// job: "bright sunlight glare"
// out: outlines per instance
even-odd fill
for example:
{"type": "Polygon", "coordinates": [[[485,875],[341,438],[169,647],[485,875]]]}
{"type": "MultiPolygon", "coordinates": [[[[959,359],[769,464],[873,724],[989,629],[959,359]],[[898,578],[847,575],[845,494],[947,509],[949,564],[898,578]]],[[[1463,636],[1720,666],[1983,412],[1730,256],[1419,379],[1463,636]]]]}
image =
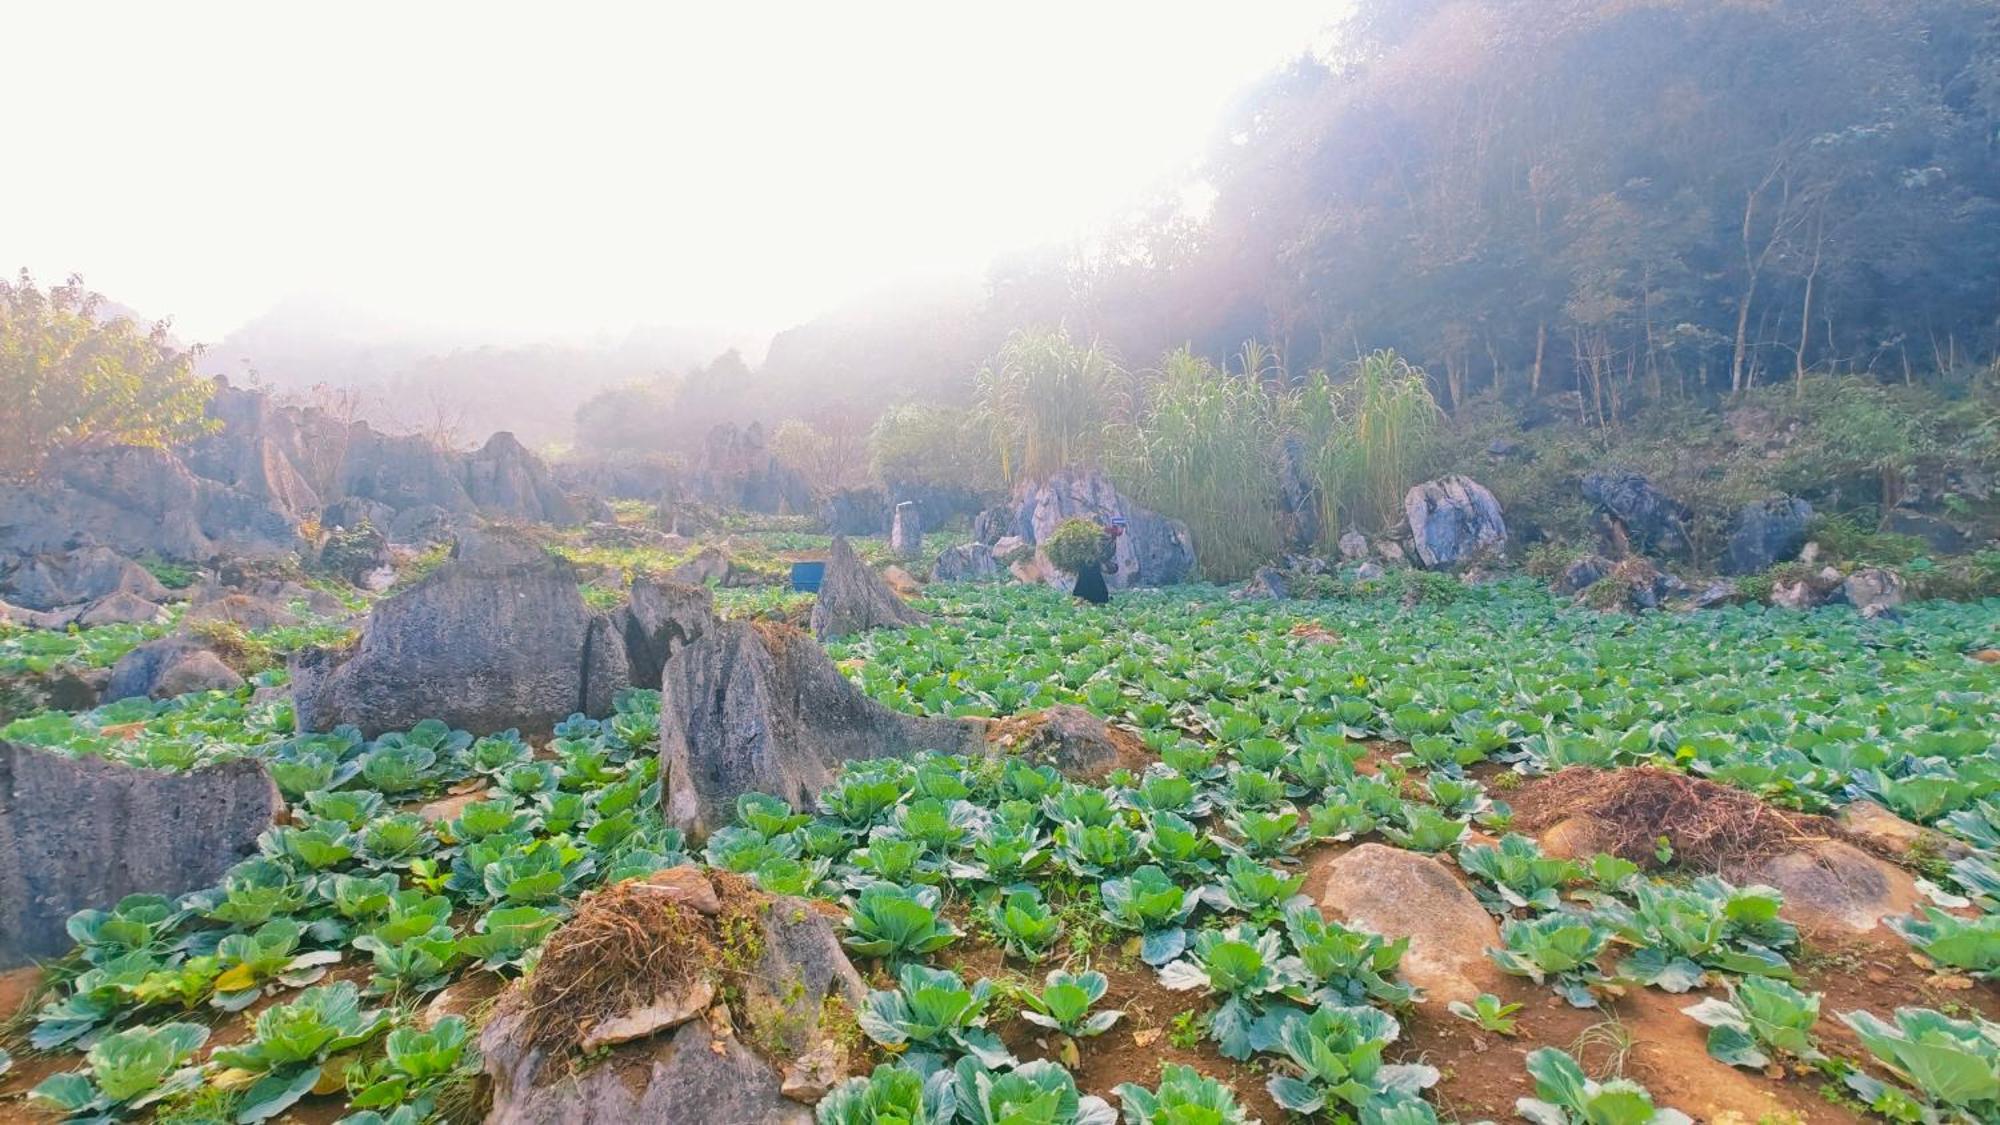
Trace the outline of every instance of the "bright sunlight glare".
{"type": "Polygon", "coordinates": [[[285,298],[306,292],[360,311],[519,337],[619,331],[636,323],[698,323],[769,332],[881,285],[925,275],[976,276],[996,254],[1074,238],[1187,171],[1240,87],[1312,47],[1341,12],[1339,2],[1283,0],[1242,5],[1141,3],[600,5],[151,3],[13,4],[0,57],[13,89],[40,107],[17,115],[12,151],[38,155],[0,180],[0,263],[55,280],[74,271],[148,315],[173,315],[184,338],[213,339],[285,298]]]}

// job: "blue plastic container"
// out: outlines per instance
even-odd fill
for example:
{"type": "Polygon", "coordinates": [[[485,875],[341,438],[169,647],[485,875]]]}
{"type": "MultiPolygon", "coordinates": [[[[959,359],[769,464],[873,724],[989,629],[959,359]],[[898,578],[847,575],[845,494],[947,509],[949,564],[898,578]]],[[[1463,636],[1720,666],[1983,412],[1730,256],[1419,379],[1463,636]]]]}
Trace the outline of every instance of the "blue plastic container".
{"type": "Polygon", "coordinates": [[[806,593],[817,593],[822,585],[826,563],[822,561],[794,562],[789,573],[792,591],[806,593]]]}

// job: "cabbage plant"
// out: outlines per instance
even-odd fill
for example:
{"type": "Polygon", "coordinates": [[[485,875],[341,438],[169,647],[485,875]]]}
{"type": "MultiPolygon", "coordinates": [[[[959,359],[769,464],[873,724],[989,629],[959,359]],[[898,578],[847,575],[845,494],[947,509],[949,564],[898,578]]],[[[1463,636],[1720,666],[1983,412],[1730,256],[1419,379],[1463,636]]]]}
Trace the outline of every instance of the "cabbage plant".
{"type": "Polygon", "coordinates": [[[1166,964],[1158,974],[1163,987],[1179,991],[1202,989],[1223,999],[1207,1019],[1207,1031],[1224,1056],[1242,1062],[1260,1045],[1253,1034],[1270,1003],[1287,999],[1302,999],[1310,983],[1310,975],[1299,958],[1285,954],[1280,934],[1244,923],[1222,930],[1205,930],[1195,937],[1185,958],[1166,964]]]}
{"type": "Polygon", "coordinates": [[[1926,906],[1923,918],[1893,918],[1888,920],[1890,926],[1925,955],[1938,964],[1965,971],[1978,978],[1989,980],[2000,979],[2000,914],[1988,913],[1969,920],[1926,906]]]}
{"type": "Polygon", "coordinates": [[[1462,849],[1458,858],[1460,868],[1482,880],[1474,888],[1484,905],[1493,913],[1504,915],[1509,909],[1530,908],[1546,911],[1559,907],[1559,894],[1562,888],[1583,878],[1583,868],[1573,860],[1545,855],[1533,839],[1510,832],[1495,845],[1473,845],[1462,849]]]}
{"type": "Polygon", "coordinates": [[[886,1063],[878,1065],[869,1076],[850,1078],[833,1087],[815,1107],[815,1125],[951,1125],[957,1114],[955,1075],[949,1069],[939,1069],[927,1079],[908,1067],[886,1063]]]}
{"type": "Polygon", "coordinates": [[[1349,1004],[1376,1002],[1399,1007],[1416,1001],[1418,993],[1414,986],[1394,978],[1411,942],[1408,936],[1391,941],[1378,934],[1325,919],[1316,907],[1303,904],[1293,906],[1285,914],[1285,931],[1290,944],[1311,979],[1318,1003],[1349,1004]]]}
{"type": "Polygon", "coordinates": [[[1178,957],[1186,947],[1187,936],[1184,924],[1201,901],[1200,891],[1182,888],[1159,866],[1148,865],[1137,868],[1130,876],[1105,880],[1099,887],[1104,916],[1114,925],[1141,934],[1141,959],[1157,968],[1178,957]]]}
{"type": "Polygon", "coordinates": [[[997,1035],[986,1028],[987,1009],[994,992],[991,983],[982,979],[968,987],[957,973],[909,963],[901,968],[896,989],[871,991],[857,1013],[857,1023],[868,1037],[891,1052],[900,1053],[920,1071],[951,1063],[961,1056],[973,1056],[991,1068],[1008,1065],[1014,1060],[997,1035]]]}
{"type": "Polygon", "coordinates": [[[1072,1038],[1094,1037],[1110,1029],[1124,1014],[1118,1010],[1089,1011],[1091,1007],[1107,993],[1110,982],[1103,974],[1095,971],[1075,973],[1055,969],[1048,974],[1042,991],[1021,990],[1018,994],[1024,1008],[1021,1016],[1031,1023],[1058,1031],[1072,1038]]]}
{"type": "Polygon", "coordinates": [[[293,1002],[268,1008],[255,1018],[252,1039],[240,1045],[216,1049],[213,1062],[257,1076],[245,1091],[237,1120],[248,1125],[271,1118],[291,1107],[320,1081],[326,1060],[373,1038],[388,1026],[391,1014],[384,1010],[363,1010],[357,987],[345,981],[309,989],[293,1002]]]}
{"type": "Polygon", "coordinates": [[[1265,1021],[1276,1025],[1266,1033],[1287,1065],[1286,1072],[1271,1077],[1266,1086],[1274,1101],[1290,1112],[1310,1116],[1345,1106],[1357,1110],[1372,1103],[1395,1103],[1419,1098],[1422,1090],[1438,1083],[1440,1071],[1427,1065],[1391,1065],[1383,1062],[1383,1050],[1400,1036],[1400,1026],[1393,1016],[1379,1009],[1365,1006],[1322,1005],[1309,1014],[1295,1009],[1269,1014],[1265,1021]]]}
{"type": "Polygon", "coordinates": [[[1133,1083],[1120,1084],[1116,1089],[1126,1125],[1253,1125],[1250,1116],[1237,1102],[1229,1086],[1186,1065],[1167,1064],[1162,1067],[1159,1085],[1151,1090],[1133,1083]]]}
{"type": "MultiPolygon", "coordinates": [[[[1842,1013],[1840,1017],[1881,1065],[1931,1107],[1926,1119],[1940,1119],[1950,1113],[1967,1122],[1989,1122],[2000,1118],[2000,1025],[1976,1015],[1962,1021],[1929,1009],[1898,1008],[1891,1023],[1864,1011],[1842,1013]]],[[[1846,1081],[1873,1109],[1919,1108],[1905,1105],[1895,1089],[1859,1071],[1848,1074],[1846,1081]]]]}
{"type": "Polygon", "coordinates": [[[939,894],[935,887],[904,887],[880,882],[862,889],[848,918],[844,943],[858,955],[881,958],[893,964],[936,951],[959,937],[959,931],[937,913],[939,894]]]}
{"type": "Polygon", "coordinates": [[[1515,1111],[1535,1125],[1693,1125],[1692,1119],[1679,1111],[1655,1106],[1650,1093],[1637,1083],[1622,1078],[1601,1082],[1590,1079],[1572,1056],[1556,1048],[1543,1047],[1527,1055],[1527,1069],[1535,1084],[1536,1097],[1517,1099],[1515,1111]]]}
{"type": "Polygon", "coordinates": [[[1762,1070],[1780,1055],[1813,1062],[1825,1057],[1815,1048],[1811,1034],[1820,1014],[1820,995],[1803,993],[1784,981],[1754,976],[1731,981],[1728,999],[1709,997],[1683,1010],[1687,1015],[1711,1029],[1707,1041],[1708,1052],[1715,1059],[1736,1066],[1762,1070]]]}
{"type": "Polygon", "coordinates": [[[1610,941],[1611,933],[1586,914],[1555,912],[1530,920],[1508,919],[1501,928],[1503,947],[1488,949],[1488,955],[1504,972],[1532,979],[1537,984],[1549,983],[1573,1006],[1581,1008],[1595,1007],[1598,1003],[1589,986],[1602,981],[1594,961],[1610,941]]]}
{"type": "Polygon", "coordinates": [[[210,1031],[201,1025],[179,1022],[113,1032],[100,1038],[85,1055],[85,1070],[52,1075],[29,1092],[30,1099],[62,1114],[70,1121],[109,1121],[120,1119],[162,1099],[194,1089],[201,1084],[200,1068],[183,1065],[207,1039],[210,1031]]]}

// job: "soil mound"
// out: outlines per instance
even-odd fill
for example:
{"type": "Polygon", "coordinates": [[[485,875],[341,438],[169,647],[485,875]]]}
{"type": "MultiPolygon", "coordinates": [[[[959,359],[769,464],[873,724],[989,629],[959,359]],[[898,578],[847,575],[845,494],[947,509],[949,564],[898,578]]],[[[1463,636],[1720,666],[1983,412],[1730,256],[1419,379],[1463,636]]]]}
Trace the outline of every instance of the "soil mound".
{"type": "Polygon", "coordinates": [[[1705,871],[1735,870],[1758,859],[1798,850],[1843,835],[1827,818],[1772,807],[1749,793],[1704,779],[1653,767],[1607,770],[1573,767],[1525,785],[1510,797],[1517,831],[1539,836],[1554,830],[1576,853],[1608,852],[1645,866],[1660,866],[1657,843],[1664,836],[1672,848],[1672,863],[1705,871]]]}

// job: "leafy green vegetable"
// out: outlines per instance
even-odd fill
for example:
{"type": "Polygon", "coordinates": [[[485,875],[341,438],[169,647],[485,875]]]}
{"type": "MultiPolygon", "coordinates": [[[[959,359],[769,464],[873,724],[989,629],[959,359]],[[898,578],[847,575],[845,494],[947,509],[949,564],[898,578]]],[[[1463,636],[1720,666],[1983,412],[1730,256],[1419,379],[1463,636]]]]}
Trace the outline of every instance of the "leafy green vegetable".
{"type": "Polygon", "coordinates": [[[1942,965],[1964,970],[1983,979],[2000,979],[2000,913],[1986,913],[1975,919],[1964,919],[1927,906],[1923,918],[1891,918],[1888,924],[1932,960],[1942,965]]]}
{"type": "Polygon", "coordinates": [[[895,963],[936,951],[959,937],[959,931],[937,914],[938,892],[932,887],[907,888],[882,882],[862,889],[848,920],[844,944],[858,954],[895,963]]]}
{"type": "Polygon", "coordinates": [[[1575,1007],[1594,1007],[1598,1003],[1589,986],[1602,980],[1593,962],[1611,939],[1611,933],[1587,915],[1556,911],[1528,921],[1509,919],[1501,928],[1503,947],[1488,950],[1489,957],[1506,973],[1528,977],[1539,984],[1550,983],[1575,1007]]]}
{"type": "Polygon", "coordinates": [[[297,1102],[318,1083],[326,1059],[369,1040],[386,1028],[391,1017],[387,1011],[363,1011],[357,987],[345,981],[309,989],[293,1002],[264,1010],[255,1020],[253,1038],[241,1045],[216,1049],[213,1062],[260,1076],[247,1088],[237,1120],[248,1125],[276,1116],[297,1102]]]}
{"type": "Polygon", "coordinates": [[[1116,1089],[1127,1125],[1250,1125],[1251,1119],[1226,1085],[1185,1065],[1167,1064],[1162,1067],[1160,1083],[1154,1091],[1131,1083],[1120,1084],[1116,1089]]]}
{"type": "Polygon", "coordinates": [[[1101,972],[1089,971],[1074,974],[1056,969],[1047,975],[1044,988],[1040,993],[1024,990],[1018,994],[1025,1007],[1022,1017],[1032,1023],[1057,1030],[1073,1038],[1093,1037],[1106,1031],[1122,1017],[1122,1011],[1110,1010],[1090,1013],[1089,1008],[1104,996],[1109,986],[1108,980],[1101,972]]]}
{"type": "Polygon", "coordinates": [[[1452,1014],[1475,1024],[1484,1030],[1510,1036],[1515,1034],[1517,1024],[1512,1015],[1523,1006],[1519,1003],[1509,1003],[1490,993],[1482,993],[1471,1002],[1453,1001],[1447,1007],[1452,1014]]]}
{"type": "Polygon", "coordinates": [[[1208,1032],[1226,1058],[1246,1060],[1254,1049],[1253,1030],[1269,1002],[1279,998],[1302,999],[1311,977],[1300,959],[1284,954],[1280,934],[1245,923],[1222,930],[1205,930],[1196,936],[1186,958],[1166,964],[1158,973],[1162,986],[1174,990],[1203,989],[1224,999],[1208,1018],[1208,1032]]]}
{"type": "Polygon", "coordinates": [[[1710,1055],[1730,1065],[1759,1069],[1769,1066],[1775,1056],[1785,1055],[1813,1062],[1823,1057],[1812,1044],[1811,1032],[1819,1017],[1820,995],[1803,993],[1784,981],[1754,976],[1731,981],[1729,999],[1708,998],[1683,1010],[1686,1014],[1711,1029],[1707,1044],[1710,1055]]]}
{"type": "MultiPolygon", "coordinates": [[[[1864,1046],[1890,1073],[1934,1106],[1958,1112],[1968,1121],[1991,1121],[2000,1115],[2000,1025],[1977,1016],[1961,1021],[1929,1009],[1898,1008],[1891,1024],[1863,1010],[1840,1014],[1864,1046]]],[[[1856,1071],[1846,1081],[1870,1106],[1894,1101],[1894,1092],[1877,1080],[1856,1071]]]]}
{"type": "Polygon", "coordinates": [[[974,1056],[990,1067],[1001,1067],[1014,1061],[996,1034],[985,1028],[986,1011],[993,989],[984,979],[968,987],[955,972],[910,964],[901,968],[898,989],[871,991],[856,1016],[861,1029],[869,1038],[891,1051],[901,1053],[922,1071],[929,1065],[947,1065],[962,1055],[974,1056]]]}
{"type": "Polygon", "coordinates": [[[1543,1047],[1527,1055],[1527,1070],[1535,1082],[1536,1097],[1516,1100],[1516,1111],[1535,1125],[1692,1125],[1691,1119],[1676,1110],[1655,1107],[1650,1094],[1637,1083],[1622,1078],[1601,1083],[1588,1078],[1574,1058],[1557,1048],[1543,1047]]]}
{"type": "Polygon", "coordinates": [[[1323,1005],[1309,1014],[1294,1010],[1276,1012],[1265,1019],[1275,1025],[1267,1034],[1288,1064],[1289,1073],[1274,1075],[1266,1085],[1274,1101],[1295,1114],[1314,1115],[1343,1103],[1356,1109],[1372,1103],[1393,1103],[1420,1097],[1420,1092],[1439,1081],[1439,1071],[1427,1065],[1386,1065],[1382,1053],[1401,1034],[1398,1022],[1386,1012],[1372,1007],[1323,1005]]]}
{"type": "Polygon", "coordinates": [[[1038,893],[1031,890],[1015,891],[995,902],[987,912],[987,920],[1000,944],[1010,953],[1030,961],[1041,961],[1063,932],[1062,923],[1043,901],[1038,893]]]}
{"type": "Polygon", "coordinates": [[[209,1030],[195,1023],[171,1023],[114,1032],[99,1039],[86,1053],[86,1070],[50,1076],[31,1091],[29,1096],[73,1120],[113,1120],[165,1098],[193,1089],[201,1083],[199,1068],[182,1066],[208,1038],[209,1030]]]}

